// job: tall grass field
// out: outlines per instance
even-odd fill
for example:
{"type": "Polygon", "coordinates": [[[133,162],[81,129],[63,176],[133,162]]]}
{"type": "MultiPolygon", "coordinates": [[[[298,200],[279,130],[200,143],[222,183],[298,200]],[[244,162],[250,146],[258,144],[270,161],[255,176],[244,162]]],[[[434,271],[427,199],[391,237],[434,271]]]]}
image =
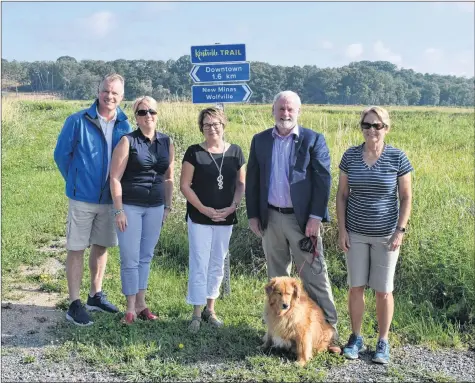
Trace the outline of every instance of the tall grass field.
{"type": "MultiPolygon", "coordinates": [[[[217,300],[216,309],[225,322],[224,328],[216,330],[203,325],[199,334],[191,335],[186,331],[193,309],[185,303],[187,277],[188,249],[185,218],[185,200],[178,190],[182,156],[188,146],[203,141],[196,122],[201,106],[185,103],[159,104],[159,129],[172,137],[176,150],[174,208],[165,225],[152,264],[148,292],[148,300],[151,310],[160,313],[161,320],[154,323],[140,322],[128,327],[120,324],[120,315],[94,314],[95,326],[78,328],[65,322],[56,329],[60,347],[50,358],[67,358],[72,351],[91,364],[101,366],[130,380],[168,380],[323,381],[329,366],[346,363],[342,356],[319,354],[303,369],[295,368],[291,356],[257,350],[266,329],[261,321],[264,300],[265,262],[260,242],[249,229],[244,206],[239,209],[239,222],[234,228],[231,240],[231,295],[217,300]]],[[[413,166],[413,207],[396,272],[395,285],[395,311],[390,338],[393,348],[407,343],[428,345],[432,347],[473,347],[475,342],[474,189],[474,111],[469,109],[388,107],[392,121],[387,143],[404,150],[413,166]]],[[[19,272],[21,265],[42,265],[51,255],[64,262],[66,252],[51,254],[38,250],[64,237],[67,207],[63,180],[52,158],[57,137],[67,116],[90,105],[90,101],[38,101],[2,99],[2,223],[2,299],[12,293],[11,280],[40,280],[44,290],[58,292],[63,296],[60,308],[67,308],[67,286],[64,270],[55,276],[22,276],[19,272]]],[[[351,332],[346,302],[346,270],[344,254],[338,249],[335,203],[339,162],[346,148],[364,142],[358,124],[361,107],[303,105],[300,124],[324,134],[330,149],[333,180],[329,208],[332,221],[324,225],[324,247],[339,316],[338,330],[343,343],[351,332]]],[[[241,146],[247,159],[252,135],[274,125],[270,105],[226,105],[225,111],[230,123],[225,130],[226,140],[241,146]]],[[[112,248],[103,285],[109,299],[125,311],[125,299],[121,293],[118,248],[112,248]]],[[[367,290],[363,333],[373,350],[377,339],[377,329],[374,293],[367,290]]],[[[81,296],[84,301],[89,290],[87,255],[81,296]]],[[[134,125],[131,101],[122,104],[134,125]]]]}

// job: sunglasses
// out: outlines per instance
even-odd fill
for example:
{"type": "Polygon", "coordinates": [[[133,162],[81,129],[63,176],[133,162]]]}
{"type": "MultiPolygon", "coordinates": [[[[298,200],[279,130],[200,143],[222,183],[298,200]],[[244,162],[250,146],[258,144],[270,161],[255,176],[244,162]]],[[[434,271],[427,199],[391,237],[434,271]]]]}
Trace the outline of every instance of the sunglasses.
{"type": "Polygon", "coordinates": [[[386,127],[387,127],[387,125],[383,123],[375,123],[371,124],[371,123],[370,123],[365,122],[361,123],[361,128],[364,129],[369,130],[367,129],[373,128],[379,131],[380,130],[386,127]]]}
{"type": "Polygon", "coordinates": [[[137,110],[136,113],[139,116],[146,116],[147,114],[148,113],[153,116],[153,115],[157,115],[157,111],[156,111],[152,109],[147,109],[149,110],[137,110]]]}

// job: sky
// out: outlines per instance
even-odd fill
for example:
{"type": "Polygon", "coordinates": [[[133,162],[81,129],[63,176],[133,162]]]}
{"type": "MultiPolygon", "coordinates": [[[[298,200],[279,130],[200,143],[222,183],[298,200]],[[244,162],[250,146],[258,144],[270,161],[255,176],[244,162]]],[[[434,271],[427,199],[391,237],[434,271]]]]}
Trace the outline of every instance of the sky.
{"type": "Polygon", "coordinates": [[[292,66],[315,65],[320,68],[339,67],[361,60],[384,60],[417,72],[474,77],[474,2],[71,2],[1,2],[1,57],[10,61],[53,61],[65,55],[80,59],[112,61],[117,59],[174,60],[190,53],[191,46],[216,44],[246,44],[247,61],[262,61],[273,65],[292,66]]]}

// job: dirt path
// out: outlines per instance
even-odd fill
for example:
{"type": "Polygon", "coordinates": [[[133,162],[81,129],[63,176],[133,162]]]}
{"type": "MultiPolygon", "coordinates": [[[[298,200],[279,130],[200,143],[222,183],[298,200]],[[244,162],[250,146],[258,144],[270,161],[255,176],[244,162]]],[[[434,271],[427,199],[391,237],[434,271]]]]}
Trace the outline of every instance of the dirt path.
{"type": "MultiPolygon", "coordinates": [[[[64,311],[55,308],[65,298],[58,293],[41,291],[40,284],[21,282],[24,278],[15,280],[6,276],[2,283],[9,288],[6,296],[2,295],[1,316],[1,325],[2,363],[1,380],[7,382],[30,381],[64,382],[85,381],[103,382],[108,381],[116,382],[125,380],[105,371],[101,371],[79,359],[73,350],[62,348],[64,341],[61,337],[61,327],[65,324],[64,311]]],[[[328,381],[468,381],[475,382],[475,353],[471,351],[443,350],[432,351],[419,346],[407,345],[394,350],[392,361],[389,368],[371,363],[369,353],[363,355],[361,360],[346,363],[342,366],[333,368],[326,372],[328,381]]],[[[64,269],[64,264],[58,259],[65,259],[55,254],[61,251],[61,246],[54,244],[44,250],[51,252],[53,256],[41,267],[22,267],[20,271],[21,277],[31,276],[53,276],[64,269]]],[[[213,363],[196,368],[213,371],[213,363]]],[[[220,376],[213,376],[211,380],[219,380],[220,376]]]]}
{"type": "MultiPolygon", "coordinates": [[[[20,267],[19,278],[4,277],[2,281],[3,286],[8,286],[7,292],[2,291],[1,318],[1,332],[2,358],[1,381],[6,382],[31,381],[41,382],[92,381],[100,382],[107,381],[124,381],[115,376],[101,371],[96,371],[88,365],[81,361],[71,353],[59,352],[59,346],[63,345],[63,340],[59,338],[61,331],[57,331],[58,327],[64,324],[64,311],[55,308],[64,298],[59,293],[41,291],[41,285],[22,281],[28,276],[53,277],[60,271],[64,270],[64,264],[56,258],[51,256],[41,267],[20,267]]],[[[47,251],[56,257],[64,249],[61,241],[39,250],[47,251]]]]}

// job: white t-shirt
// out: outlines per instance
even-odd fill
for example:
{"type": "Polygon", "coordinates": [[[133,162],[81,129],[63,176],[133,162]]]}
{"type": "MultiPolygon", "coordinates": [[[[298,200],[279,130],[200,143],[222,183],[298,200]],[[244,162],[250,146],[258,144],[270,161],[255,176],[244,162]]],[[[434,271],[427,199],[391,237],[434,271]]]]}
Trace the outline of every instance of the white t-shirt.
{"type": "Polygon", "coordinates": [[[108,162],[107,171],[105,177],[106,181],[107,180],[109,173],[111,160],[112,150],[112,134],[116,119],[117,119],[117,110],[115,113],[114,117],[109,121],[108,121],[103,117],[99,114],[99,112],[96,108],[99,121],[105,137],[106,139],[107,146],[108,150],[108,162]]]}

